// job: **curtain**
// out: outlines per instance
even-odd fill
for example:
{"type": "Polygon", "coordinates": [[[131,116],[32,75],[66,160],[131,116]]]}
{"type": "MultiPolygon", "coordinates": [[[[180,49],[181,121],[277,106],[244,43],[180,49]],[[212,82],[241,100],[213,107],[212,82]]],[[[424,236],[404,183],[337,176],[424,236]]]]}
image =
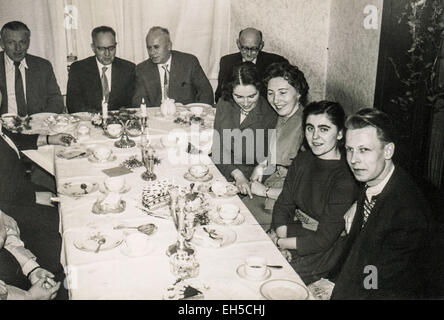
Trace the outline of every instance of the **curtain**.
{"type": "Polygon", "coordinates": [[[217,79],[219,58],[228,53],[230,46],[230,0],[17,0],[13,2],[7,1],[0,1],[0,25],[12,20],[20,20],[27,24],[31,31],[31,44],[29,53],[41,56],[51,61],[61,90],[65,94],[67,79],[67,55],[77,56],[78,61],[94,54],[91,49],[91,32],[93,28],[102,25],[108,25],[116,31],[118,44],[116,56],[129,60],[137,64],[148,58],[145,41],[146,35],[150,27],[158,25],[169,29],[174,49],[196,55],[209,79],[217,79]]]}

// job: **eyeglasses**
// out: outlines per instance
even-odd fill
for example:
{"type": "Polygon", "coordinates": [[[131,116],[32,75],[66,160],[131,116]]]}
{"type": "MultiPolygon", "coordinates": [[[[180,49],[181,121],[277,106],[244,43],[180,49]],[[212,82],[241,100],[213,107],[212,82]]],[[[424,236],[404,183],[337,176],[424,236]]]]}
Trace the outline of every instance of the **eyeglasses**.
{"type": "Polygon", "coordinates": [[[103,53],[104,52],[108,50],[108,51],[112,51],[116,50],[117,42],[115,45],[107,47],[102,47],[96,46],[96,49],[101,52],[103,53]]]}
{"type": "Polygon", "coordinates": [[[240,50],[246,52],[250,51],[251,52],[258,52],[260,51],[260,47],[250,47],[240,46],[240,50]]]}

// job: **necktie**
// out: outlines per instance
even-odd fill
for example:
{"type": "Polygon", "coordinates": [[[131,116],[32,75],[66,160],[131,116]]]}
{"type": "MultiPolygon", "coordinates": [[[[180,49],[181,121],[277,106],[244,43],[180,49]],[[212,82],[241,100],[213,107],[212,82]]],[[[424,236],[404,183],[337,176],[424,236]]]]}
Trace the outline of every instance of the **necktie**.
{"type": "Polygon", "coordinates": [[[101,80],[103,97],[106,103],[108,103],[109,97],[109,92],[110,94],[108,82],[106,75],[106,72],[108,68],[109,67],[102,67],[102,73],[101,80]]]}
{"type": "Polygon", "coordinates": [[[17,108],[18,115],[22,117],[27,115],[27,107],[25,97],[23,82],[21,71],[19,70],[20,62],[14,62],[15,70],[15,94],[16,98],[17,108]]]}
{"type": "Polygon", "coordinates": [[[369,201],[367,197],[366,195],[364,203],[363,219],[362,228],[364,227],[368,219],[375,204],[377,199],[377,196],[372,196],[371,200],[369,201]]]}
{"type": "Polygon", "coordinates": [[[169,93],[168,91],[169,83],[169,79],[168,64],[162,66],[165,72],[164,73],[164,79],[163,83],[164,93],[164,97],[165,99],[168,98],[169,93]]]}

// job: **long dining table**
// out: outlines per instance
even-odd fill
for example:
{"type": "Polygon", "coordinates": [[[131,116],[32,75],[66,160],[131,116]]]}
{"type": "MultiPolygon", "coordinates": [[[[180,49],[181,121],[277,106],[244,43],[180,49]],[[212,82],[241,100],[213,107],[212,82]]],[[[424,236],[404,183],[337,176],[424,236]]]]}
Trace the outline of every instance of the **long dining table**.
{"type": "MultiPolygon", "coordinates": [[[[123,175],[126,182],[126,192],[120,195],[126,206],[122,213],[95,214],[92,210],[94,204],[104,191],[104,181],[107,177],[103,170],[117,167],[132,157],[142,160],[139,146],[120,149],[113,146],[116,140],[106,136],[101,128],[95,126],[87,120],[80,123],[90,129],[89,137],[78,140],[75,145],[93,150],[103,145],[111,148],[114,156],[111,162],[99,163],[86,158],[65,159],[56,155],[65,147],[49,146],[25,153],[55,176],[58,191],[72,183],[98,184],[97,190],[81,196],[74,196],[62,193],[58,194],[61,233],[63,241],[61,259],[67,275],[67,283],[70,299],[168,299],[167,293],[177,282],[177,277],[171,271],[170,258],[166,254],[167,247],[177,241],[177,233],[173,220],[165,217],[166,206],[158,210],[164,215],[149,215],[142,205],[142,193],[150,184],[165,180],[176,185],[187,187],[191,182],[184,176],[191,163],[201,163],[208,166],[213,181],[220,179],[225,180],[206,152],[192,155],[178,148],[179,157],[171,157],[171,148],[162,146],[160,139],[175,130],[190,133],[190,125],[177,123],[171,118],[165,118],[159,115],[159,108],[148,108],[149,139],[160,161],[153,169],[158,178],[154,182],[142,180],[141,175],[146,169],[141,167],[131,169],[130,173],[123,175]],[[125,239],[128,235],[140,232],[136,229],[114,230],[117,225],[136,226],[153,223],[158,229],[148,237],[149,248],[144,255],[131,256],[126,249],[125,239]],[[116,246],[98,252],[83,250],[77,243],[85,241],[84,236],[96,232],[117,236],[116,246]]],[[[217,300],[259,300],[273,297],[273,292],[263,292],[268,288],[276,290],[273,286],[263,286],[271,280],[283,279],[284,283],[298,283],[309,299],[314,299],[299,276],[282,255],[244,204],[239,196],[227,197],[217,197],[208,195],[210,223],[208,227],[225,228],[232,236],[228,244],[220,247],[193,244],[199,265],[197,276],[182,281],[201,291],[204,299],[217,300]],[[265,277],[259,280],[251,280],[239,271],[246,259],[251,256],[259,256],[265,258],[268,264],[282,266],[282,268],[269,268],[265,277]],[[217,219],[213,219],[217,207],[229,203],[239,206],[242,223],[224,225],[217,219]]],[[[52,133],[41,124],[48,114],[36,114],[33,123],[33,132],[52,133]]],[[[208,110],[207,124],[214,119],[214,111],[208,110]]],[[[134,137],[135,142],[139,143],[141,137],[134,137]]]]}

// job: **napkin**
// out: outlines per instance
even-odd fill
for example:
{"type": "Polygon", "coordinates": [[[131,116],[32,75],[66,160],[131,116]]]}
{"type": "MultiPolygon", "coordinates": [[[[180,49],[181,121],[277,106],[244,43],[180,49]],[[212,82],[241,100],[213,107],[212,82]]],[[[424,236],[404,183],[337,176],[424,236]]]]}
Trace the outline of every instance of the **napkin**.
{"type": "Polygon", "coordinates": [[[209,234],[202,229],[198,229],[195,234],[193,238],[193,241],[197,244],[199,244],[203,246],[209,246],[207,247],[217,248],[221,247],[223,239],[214,239],[209,236],[209,234]]]}
{"type": "Polygon", "coordinates": [[[102,170],[102,172],[103,172],[110,177],[114,177],[123,175],[131,173],[133,171],[125,167],[120,167],[120,166],[118,167],[107,169],[102,170]]]}

